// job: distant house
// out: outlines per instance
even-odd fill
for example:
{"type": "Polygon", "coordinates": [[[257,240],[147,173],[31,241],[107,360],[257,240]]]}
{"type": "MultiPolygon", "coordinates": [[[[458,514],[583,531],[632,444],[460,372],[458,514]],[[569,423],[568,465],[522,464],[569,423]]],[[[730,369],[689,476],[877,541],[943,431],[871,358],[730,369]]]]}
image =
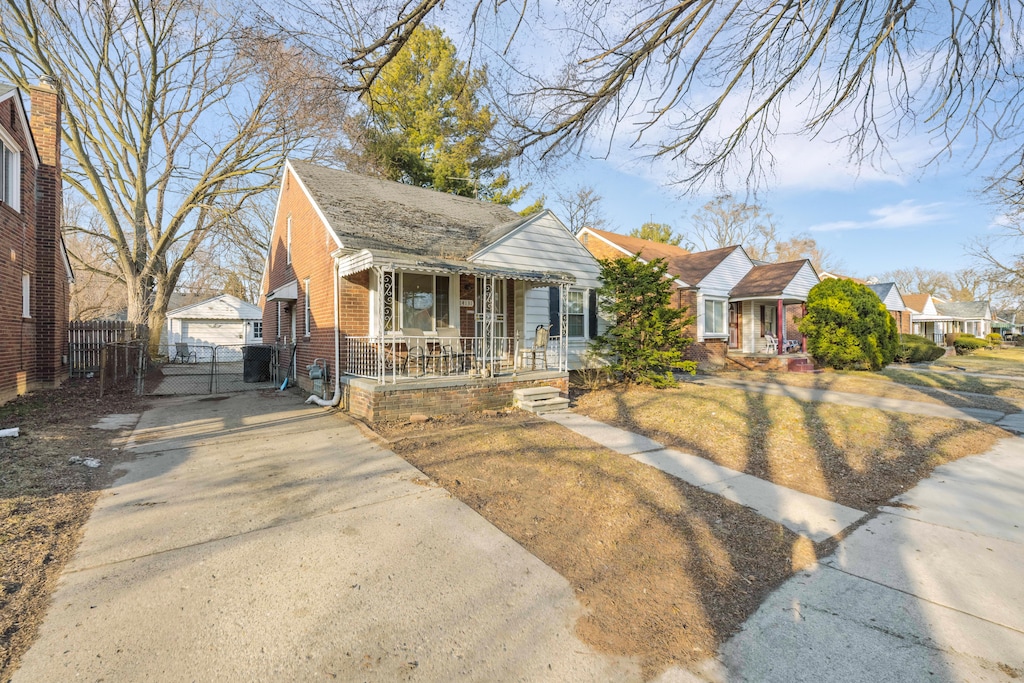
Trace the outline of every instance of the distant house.
{"type": "Polygon", "coordinates": [[[578,235],[579,240],[599,259],[616,258],[638,254],[643,261],[663,258],[676,287],[674,305],[685,308],[697,319],[688,333],[697,343],[694,350],[701,361],[710,356],[753,354],[780,354],[800,349],[804,341],[793,321],[802,311],[808,292],[820,280],[809,260],[757,265],[740,245],[691,253],[682,248],[586,227],[578,235]]]}
{"type": "Polygon", "coordinates": [[[936,310],[939,314],[951,317],[958,321],[961,332],[979,337],[984,337],[992,332],[993,317],[990,304],[986,301],[955,302],[935,301],[936,310]]]}
{"type": "Polygon", "coordinates": [[[903,297],[911,313],[913,333],[931,338],[936,344],[946,345],[946,335],[953,333],[965,333],[980,337],[984,337],[992,331],[993,317],[989,303],[984,301],[966,302],[948,302],[935,298],[928,294],[913,294],[903,297]]]}
{"type": "Polygon", "coordinates": [[[174,357],[174,344],[185,341],[199,355],[213,355],[201,350],[215,346],[235,348],[239,352],[230,356],[241,355],[240,346],[263,343],[263,312],[259,307],[231,295],[225,294],[177,308],[168,312],[162,343],[168,346],[168,356],[174,357]]]}
{"type": "Polygon", "coordinates": [[[850,276],[823,271],[820,275],[821,279],[846,279],[866,286],[877,295],[892,316],[897,325],[897,329],[900,334],[908,334],[912,333],[911,315],[904,300],[903,296],[895,282],[879,283],[873,278],[869,281],[863,280],[850,276]]]}
{"type": "Polygon", "coordinates": [[[30,88],[31,120],[27,116],[21,91],[12,85],[0,84],[0,256],[4,260],[0,272],[0,355],[0,403],[32,390],[57,386],[67,377],[68,341],[68,305],[73,274],[61,234],[62,192],[61,167],[61,104],[57,89],[46,83],[30,88]]]}
{"type": "Polygon", "coordinates": [[[262,288],[263,339],[292,350],[294,379],[309,391],[316,385],[305,369],[321,358],[351,413],[369,420],[399,419],[414,413],[445,413],[507,405],[513,388],[548,386],[567,391],[567,369],[578,366],[588,343],[599,331],[596,298],[600,266],[551,211],[524,218],[503,206],[291,160],[285,165],[262,288]],[[546,345],[537,335],[538,325],[551,331],[546,345]]]}

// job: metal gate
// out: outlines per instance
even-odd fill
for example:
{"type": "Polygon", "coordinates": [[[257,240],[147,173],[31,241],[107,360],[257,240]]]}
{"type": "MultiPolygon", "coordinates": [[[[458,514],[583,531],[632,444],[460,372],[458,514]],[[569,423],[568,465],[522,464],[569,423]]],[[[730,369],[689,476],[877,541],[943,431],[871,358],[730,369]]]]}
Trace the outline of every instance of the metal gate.
{"type": "Polygon", "coordinates": [[[189,395],[223,393],[276,388],[282,384],[286,375],[280,361],[283,351],[276,346],[264,345],[203,345],[180,342],[167,345],[159,356],[150,359],[146,373],[143,392],[147,395],[189,395]]]}

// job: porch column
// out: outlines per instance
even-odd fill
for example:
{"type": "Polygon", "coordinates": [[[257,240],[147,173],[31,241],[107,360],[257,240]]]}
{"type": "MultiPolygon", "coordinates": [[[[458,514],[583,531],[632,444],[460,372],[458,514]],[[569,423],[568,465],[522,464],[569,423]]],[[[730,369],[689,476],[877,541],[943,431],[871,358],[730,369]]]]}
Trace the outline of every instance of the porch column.
{"type": "Polygon", "coordinates": [[[783,339],[784,311],[784,304],[782,298],[780,297],[777,302],[777,326],[776,330],[777,346],[777,355],[782,355],[784,343],[783,339]]]}
{"type": "MultiPolygon", "coordinates": [[[[807,353],[806,344],[806,337],[801,333],[801,353],[807,353]]],[[[807,314],[807,308],[806,302],[802,304],[802,310],[801,317],[805,317],[807,314]]]]}
{"type": "Polygon", "coordinates": [[[569,289],[569,283],[562,283],[559,288],[560,300],[560,310],[559,329],[560,333],[559,354],[559,368],[562,373],[568,371],[568,348],[569,344],[568,325],[567,296],[569,289]]]}

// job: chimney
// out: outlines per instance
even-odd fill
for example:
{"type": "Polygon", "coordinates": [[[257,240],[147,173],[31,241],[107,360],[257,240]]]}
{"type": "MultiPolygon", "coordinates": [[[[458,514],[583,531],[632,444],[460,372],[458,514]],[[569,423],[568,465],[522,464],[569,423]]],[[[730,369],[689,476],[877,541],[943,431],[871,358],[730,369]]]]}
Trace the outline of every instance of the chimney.
{"type": "Polygon", "coordinates": [[[61,369],[62,356],[66,354],[70,285],[66,273],[61,235],[62,216],[61,145],[61,103],[58,91],[59,87],[53,79],[44,77],[38,85],[29,88],[31,107],[29,123],[41,162],[36,177],[36,271],[34,275],[34,303],[36,319],[37,358],[36,363],[37,377],[44,385],[55,386],[67,373],[61,369]]]}

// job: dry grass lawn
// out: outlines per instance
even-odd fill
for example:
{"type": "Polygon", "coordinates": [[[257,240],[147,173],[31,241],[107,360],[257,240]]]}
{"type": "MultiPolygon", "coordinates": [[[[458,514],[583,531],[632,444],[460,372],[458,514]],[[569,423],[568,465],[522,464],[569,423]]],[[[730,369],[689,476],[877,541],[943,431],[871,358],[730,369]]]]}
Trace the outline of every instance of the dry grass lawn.
{"type": "Polygon", "coordinates": [[[1024,382],[1020,382],[961,377],[942,372],[928,373],[900,369],[894,365],[881,372],[854,371],[846,372],[826,370],[815,373],[728,372],[716,375],[730,379],[781,384],[853,393],[926,403],[939,404],[958,408],[971,407],[983,408],[1005,412],[1018,412],[1024,409],[1024,382]],[[956,392],[968,392],[981,395],[963,396],[956,392]]]}
{"type": "Polygon", "coordinates": [[[82,529],[99,493],[113,479],[112,466],[126,457],[121,451],[113,451],[111,441],[118,433],[88,429],[99,417],[113,413],[136,412],[140,409],[135,396],[119,391],[99,399],[96,381],[81,380],[67,384],[59,390],[37,392],[0,406],[0,428],[20,427],[21,433],[17,438],[0,438],[0,683],[9,682],[22,656],[34,639],[59,576],[79,542],[82,529]],[[104,465],[95,469],[67,463],[71,455],[99,458],[104,465]]]}
{"type": "Polygon", "coordinates": [[[934,365],[962,368],[970,372],[1024,377],[1024,347],[1011,347],[988,349],[980,349],[967,356],[949,356],[941,358],[933,362],[934,365]]]}
{"type": "Polygon", "coordinates": [[[640,433],[676,448],[781,485],[865,511],[872,510],[917,483],[940,464],[985,451],[1008,433],[991,425],[956,420],[932,418],[830,404],[808,403],[788,398],[714,387],[685,384],[673,389],[617,388],[581,395],[576,410],[595,419],[640,433]]]}
{"type": "Polygon", "coordinates": [[[705,660],[758,607],[765,595],[815,558],[815,547],[783,527],[744,508],[600,446],[559,426],[520,412],[503,417],[465,416],[407,425],[377,425],[375,429],[393,441],[390,447],[565,577],[574,588],[586,614],[577,623],[577,635],[596,649],[614,655],[638,658],[648,678],[673,665],[705,660]]]}

